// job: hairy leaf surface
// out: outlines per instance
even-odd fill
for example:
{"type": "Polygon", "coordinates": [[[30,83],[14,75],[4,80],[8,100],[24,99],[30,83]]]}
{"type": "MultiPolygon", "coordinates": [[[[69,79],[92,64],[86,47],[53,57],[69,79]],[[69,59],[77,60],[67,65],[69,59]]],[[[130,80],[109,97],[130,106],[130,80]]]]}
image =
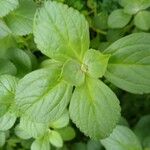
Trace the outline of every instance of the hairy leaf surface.
{"type": "Polygon", "coordinates": [[[32,117],[30,118],[39,122],[46,122],[53,121],[57,119],[61,116],[67,105],[70,99],[70,98],[72,91],[72,87],[70,86],[64,81],[60,78],[60,74],[61,70],[56,68],[57,69],[42,69],[32,72],[27,75],[22,79],[21,79],[17,88],[16,97],[16,103],[22,113],[26,115],[32,117]]]}
{"type": "Polygon", "coordinates": [[[34,26],[34,30],[35,42],[36,42],[39,49],[46,55],[52,58],[55,58],[63,60],[66,58],[70,57],[75,58],[81,61],[83,56],[85,52],[89,47],[89,31],[87,22],[84,17],[78,11],[68,7],[69,6],[59,3],[55,2],[51,2],[49,1],[44,4],[43,8],[40,9],[37,13],[35,19],[34,26]]]}
{"type": "Polygon", "coordinates": [[[98,139],[107,137],[111,133],[117,122],[120,116],[120,109],[119,102],[117,98],[113,92],[101,81],[97,79],[86,78],[86,82],[83,86],[79,87],[76,88],[73,94],[73,96],[71,100],[69,111],[70,112],[70,116],[73,121],[82,132],[94,139],[98,139]]]}

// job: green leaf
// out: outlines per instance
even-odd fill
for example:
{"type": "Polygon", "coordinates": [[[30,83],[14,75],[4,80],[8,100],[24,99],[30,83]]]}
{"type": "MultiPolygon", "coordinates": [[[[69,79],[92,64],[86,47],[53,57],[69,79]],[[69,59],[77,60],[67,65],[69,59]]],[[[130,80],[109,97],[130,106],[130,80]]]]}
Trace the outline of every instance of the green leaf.
{"type": "Polygon", "coordinates": [[[47,137],[42,137],[44,138],[37,139],[33,142],[31,146],[31,150],[50,150],[50,146],[49,141],[47,137]]]}
{"type": "Polygon", "coordinates": [[[84,70],[85,70],[86,73],[92,77],[97,78],[102,77],[104,74],[106,70],[108,62],[110,55],[104,55],[98,51],[91,49],[89,50],[85,53],[85,55],[83,60],[84,66],[85,64],[85,69],[81,68],[84,70]]]}
{"type": "Polygon", "coordinates": [[[99,140],[98,141],[90,140],[89,140],[87,144],[87,150],[102,150],[102,146],[99,140]]]}
{"type": "Polygon", "coordinates": [[[17,125],[15,128],[15,133],[19,138],[24,139],[26,140],[31,138],[31,136],[25,131],[23,131],[25,130],[21,128],[20,125],[17,125]]]}
{"type": "Polygon", "coordinates": [[[119,102],[115,94],[101,81],[97,79],[88,78],[87,77],[86,82],[83,86],[79,87],[76,88],[73,94],[71,101],[69,110],[70,114],[70,116],[72,120],[80,130],[93,139],[99,139],[107,137],[111,133],[113,129],[116,125],[119,119],[120,115],[120,109],[119,102]]]}
{"type": "Polygon", "coordinates": [[[111,28],[122,28],[128,24],[131,19],[132,16],[128,14],[124,13],[123,9],[119,9],[112,11],[108,18],[108,26],[111,28]]]}
{"type": "Polygon", "coordinates": [[[20,49],[16,48],[11,48],[7,50],[7,58],[12,61],[15,66],[16,66],[17,70],[17,76],[21,77],[23,76],[32,70],[32,63],[30,58],[28,54],[24,51],[20,49]]]}
{"type": "Polygon", "coordinates": [[[62,128],[68,125],[69,123],[69,114],[67,110],[66,110],[59,119],[51,123],[50,122],[50,127],[56,129],[62,128]]]}
{"type": "Polygon", "coordinates": [[[81,64],[79,63],[75,60],[71,60],[73,59],[66,61],[64,65],[62,75],[65,81],[69,82],[68,83],[72,85],[79,86],[83,84],[85,79],[85,74],[81,67],[81,64]]]}
{"type": "Polygon", "coordinates": [[[5,131],[11,128],[14,124],[16,120],[16,115],[15,114],[11,112],[7,112],[6,114],[1,117],[0,118],[0,131],[5,131]]]}
{"type": "Polygon", "coordinates": [[[89,30],[87,22],[84,17],[84,16],[79,13],[78,11],[68,7],[69,6],[60,3],[48,1],[49,2],[45,2],[44,6],[37,12],[34,23],[34,29],[35,43],[36,41],[38,47],[42,52],[43,53],[49,57],[52,58],[63,60],[69,57],[77,59],[81,61],[83,56],[85,52],[89,47],[89,30]]]}
{"type": "Polygon", "coordinates": [[[17,78],[14,77],[10,75],[1,75],[0,78],[0,117],[3,117],[4,114],[8,112],[11,106],[14,102],[14,94],[16,89],[17,83],[18,82],[17,78]]]}
{"type": "Polygon", "coordinates": [[[0,67],[1,65],[0,70],[0,75],[8,74],[12,75],[16,75],[17,71],[17,69],[14,64],[10,61],[6,59],[1,59],[0,57],[0,67]]]}
{"type": "Polygon", "coordinates": [[[10,33],[11,35],[11,31],[10,30],[6,24],[3,20],[0,20],[0,38],[3,38],[9,35],[10,33]]]}
{"type": "Polygon", "coordinates": [[[15,41],[14,37],[13,37],[10,35],[9,35],[5,37],[0,39],[0,58],[4,58],[2,59],[7,58],[7,49],[17,47],[16,41],[15,41]]]}
{"type": "Polygon", "coordinates": [[[120,0],[120,4],[124,7],[124,11],[129,14],[135,14],[141,10],[148,9],[146,8],[150,7],[150,0],[129,0],[131,1],[124,0],[120,0]]]}
{"type": "Polygon", "coordinates": [[[57,133],[58,131],[61,136],[64,142],[65,141],[69,141],[75,138],[76,134],[74,128],[73,128],[69,126],[61,129],[59,129],[58,128],[57,133]]]}
{"type": "Polygon", "coordinates": [[[107,25],[108,15],[106,12],[100,12],[99,14],[95,15],[92,21],[93,27],[97,29],[107,29],[107,25]]]}
{"type": "Polygon", "coordinates": [[[22,118],[21,116],[19,127],[20,125],[20,128],[24,130],[30,137],[34,137],[35,138],[40,137],[40,136],[45,134],[48,128],[48,123],[43,123],[37,122],[33,120],[32,120],[28,117],[23,116],[22,118]]]}
{"type": "Polygon", "coordinates": [[[6,136],[5,137],[5,132],[1,132],[0,130],[0,147],[1,147],[5,144],[5,140],[6,136]]]}
{"type": "Polygon", "coordinates": [[[0,0],[0,17],[4,17],[5,16],[9,13],[11,12],[9,11],[13,11],[16,7],[17,9],[18,4],[18,0],[0,0]]]}
{"type": "Polygon", "coordinates": [[[111,135],[107,138],[103,140],[101,140],[101,142],[107,150],[142,150],[142,149],[141,145],[136,136],[130,129],[124,126],[120,126],[118,125],[113,131],[111,135]]]}
{"type": "Polygon", "coordinates": [[[140,29],[145,30],[149,30],[150,28],[150,12],[148,11],[142,11],[138,12],[139,13],[135,16],[134,20],[134,23],[136,26],[137,27],[140,29]]]}
{"type": "Polygon", "coordinates": [[[32,72],[28,74],[22,79],[20,81],[17,88],[16,95],[16,104],[20,110],[22,114],[24,114],[31,117],[32,120],[35,120],[39,122],[50,122],[54,121],[60,117],[68,104],[69,101],[72,93],[72,87],[70,86],[60,78],[60,74],[61,70],[59,69],[48,68],[46,69],[42,69],[32,72]]]}
{"type": "Polygon", "coordinates": [[[144,150],[150,150],[150,136],[149,136],[145,138],[143,142],[143,144],[144,150]]]}
{"type": "Polygon", "coordinates": [[[87,150],[86,145],[86,144],[82,142],[77,142],[79,143],[76,143],[72,145],[72,150],[87,150]]]}
{"type": "Polygon", "coordinates": [[[147,116],[144,116],[139,120],[134,129],[134,133],[136,134],[142,143],[143,143],[143,142],[146,138],[150,136],[150,115],[145,115],[147,116]]]}
{"type": "Polygon", "coordinates": [[[105,51],[105,53],[107,53],[111,54],[108,65],[107,70],[105,74],[106,79],[108,80],[118,87],[124,90],[128,91],[132,93],[136,93],[140,94],[145,93],[149,93],[150,91],[150,82],[149,78],[150,70],[150,42],[149,44],[150,38],[150,34],[146,33],[136,33],[131,35],[130,35],[123,38],[117,41],[108,47],[105,51]]]}
{"type": "Polygon", "coordinates": [[[19,0],[19,4],[20,3],[18,8],[12,12],[7,16],[6,17],[5,19],[6,23],[13,33],[17,35],[25,35],[31,33],[32,33],[33,25],[33,20],[36,9],[36,6],[34,1],[30,0],[19,0]]]}
{"type": "Polygon", "coordinates": [[[55,131],[50,131],[49,136],[49,140],[52,145],[59,148],[63,146],[63,141],[59,133],[55,131]]]}

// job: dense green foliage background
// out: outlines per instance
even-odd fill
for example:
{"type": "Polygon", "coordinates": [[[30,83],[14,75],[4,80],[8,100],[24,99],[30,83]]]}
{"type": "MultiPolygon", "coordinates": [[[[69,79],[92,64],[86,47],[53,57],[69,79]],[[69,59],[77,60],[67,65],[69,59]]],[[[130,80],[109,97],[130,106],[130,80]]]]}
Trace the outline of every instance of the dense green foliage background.
{"type": "MultiPolygon", "coordinates": [[[[34,0],[36,1],[29,0],[33,2],[29,3],[31,4],[25,2],[22,6],[17,7],[8,13],[2,12],[6,14],[0,14],[1,17],[0,22],[0,74],[10,74],[15,75],[19,78],[21,78],[30,72],[37,69],[46,64],[40,64],[48,58],[40,52],[35,44],[34,39],[32,32],[32,28],[33,18],[32,14],[34,14],[36,9],[41,7],[45,0],[34,0]],[[11,47],[15,47],[15,49],[11,51],[6,51],[11,47]],[[23,17],[25,13],[30,15],[29,16],[23,17]],[[27,17],[31,19],[28,20],[24,19],[27,17]]],[[[130,8],[127,8],[120,4],[118,0],[54,0],[63,3],[78,10],[85,16],[88,21],[90,28],[90,41],[91,39],[90,48],[98,49],[101,53],[105,49],[111,44],[115,41],[127,35],[134,33],[141,32],[145,32],[149,33],[150,29],[150,7],[145,7],[141,9],[136,12],[132,11],[133,6],[130,8]],[[128,12],[128,9],[132,12],[129,13],[124,13],[123,9],[128,12]],[[115,11],[119,9],[119,13],[115,11]],[[140,11],[140,14],[136,15],[140,11]]],[[[144,94],[140,95],[136,94],[132,94],[118,88],[114,85],[105,79],[102,80],[115,92],[117,96],[120,101],[122,118],[119,123],[119,125],[128,126],[125,130],[132,129],[130,131],[124,131],[123,136],[129,132],[133,132],[139,139],[142,146],[144,150],[150,150],[150,94],[144,94]],[[138,122],[141,121],[142,123],[138,122]]],[[[132,147],[126,148],[112,147],[117,144],[110,141],[96,141],[92,140],[79,131],[79,130],[70,120],[69,126],[58,129],[60,133],[64,140],[64,144],[63,148],[55,148],[55,143],[50,149],[69,150],[104,150],[105,148],[108,150],[140,150],[132,147]]],[[[0,146],[2,146],[0,150],[29,150],[31,145],[33,141],[33,138],[26,140],[20,139],[16,132],[16,127],[19,122],[18,118],[15,124],[10,130],[8,130],[3,134],[0,127],[0,146]],[[6,136],[6,140],[4,141],[4,136],[6,136]]],[[[131,138],[129,142],[134,141],[134,137],[127,137],[122,137],[122,135],[119,135],[123,129],[122,130],[122,126],[118,127],[120,132],[115,135],[123,138],[123,142],[131,138]]],[[[0,1],[0,10],[1,8],[1,0],[0,1]]],[[[56,146],[60,144],[56,142],[56,146]]],[[[136,4],[136,0],[134,1],[136,4]]]]}

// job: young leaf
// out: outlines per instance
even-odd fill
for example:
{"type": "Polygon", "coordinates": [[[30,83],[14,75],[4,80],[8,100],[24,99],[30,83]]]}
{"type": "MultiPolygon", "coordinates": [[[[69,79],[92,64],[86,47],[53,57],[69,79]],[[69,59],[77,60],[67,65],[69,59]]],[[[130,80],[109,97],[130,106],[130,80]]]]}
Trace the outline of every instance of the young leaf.
{"type": "Polygon", "coordinates": [[[87,22],[85,19],[78,11],[68,7],[69,6],[60,3],[48,1],[49,2],[45,2],[44,7],[39,10],[36,15],[34,23],[34,30],[35,42],[36,42],[39,49],[46,55],[51,58],[53,58],[63,60],[69,57],[71,57],[77,59],[81,61],[83,56],[85,52],[89,47],[89,30],[87,22]]]}
{"type": "Polygon", "coordinates": [[[116,125],[119,119],[120,115],[120,109],[119,102],[115,94],[101,81],[97,79],[88,78],[87,77],[86,82],[83,86],[79,87],[76,88],[73,94],[71,101],[69,110],[71,119],[77,126],[80,130],[93,139],[99,139],[107,137],[111,133],[113,129],[116,125]]]}
{"type": "Polygon", "coordinates": [[[36,5],[34,1],[30,0],[19,0],[19,7],[8,15],[5,19],[6,23],[10,29],[11,29],[14,34],[19,35],[25,35],[31,33],[32,33],[33,23],[33,19],[36,9],[36,5]]]}
{"type": "Polygon", "coordinates": [[[49,140],[52,145],[59,148],[63,146],[63,141],[59,133],[55,131],[50,131],[49,136],[49,140]]]}
{"type": "Polygon", "coordinates": [[[17,9],[18,4],[18,0],[0,0],[0,17],[3,17],[9,13],[11,12],[9,11],[13,11],[16,7],[17,9]]]}
{"type": "Polygon", "coordinates": [[[87,51],[84,56],[83,62],[86,68],[85,67],[85,72],[91,76],[91,77],[98,78],[103,76],[106,70],[108,62],[110,55],[104,55],[98,51],[91,49],[87,51]]]}
{"type": "Polygon", "coordinates": [[[58,129],[57,131],[57,133],[58,131],[61,136],[64,142],[65,141],[69,141],[75,138],[76,134],[74,128],[73,128],[69,126],[66,127],[61,129],[58,129]]]}
{"type": "Polygon", "coordinates": [[[0,130],[0,147],[2,147],[5,143],[5,139],[6,137],[5,132],[1,132],[0,130]]]}
{"type": "Polygon", "coordinates": [[[150,28],[150,12],[148,11],[140,11],[135,17],[134,19],[134,23],[136,26],[137,27],[140,29],[145,30],[149,30],[150,28]]]}
{"type": "Polygon", "coordinates": [[[11,106],[14,102],[14,94],[16,89],[17,83],[18,82],[17,78],[14,77],[10,75],[1,75],[0,78],[0,117],[1,117],[6,114],[9,110],[11,106]]]}
{"type": "Polygon", "coordinates": [[[31,150],[50,150],[50,146],[49,141],[47,137],[42,137],[44,138],[37,139],[33,142],[31,146],[31,150]]]}
{"type": "Polygon", "coordinates": [[[142,150],[142,149],[141,145],[136,136],[130,129],[124,126],[120,126],[118,125],[113,131],[111,135],[107,138],[103,140],[101,140],[101,142],[107,150],[142,150]]]}
{"type": "Polygon", "coordinates": [[[70,86],[60,78],[60,74],[61,70],[57,68],[53,69],[48,68],[46,69],[42,69],[32,72],[28,74],[22,79],[20,81],[17,88],[16,95],[16,104],[22,113],[26,115],[32,117],[30,118],[39,122],[49,122],[54,121],[60,117],[68,104],[69,101],[72,93],[72,87],[70,86]]]}
{"type": "Polygon", "coordinates": [[[149,78],[150,70],[150,42],[149,44],[150,38],[150,34],[146,33],[136,33],[131,35],[130,35],[123,38],[117,41],[111,45],[106,49],[104,53],[107,53],[112,54],[110,58],[105,76],[108,80],[120,88],[133,93],[138,93],[140,94],[145,93],[149,93],[150,91],[150,82],[149,78]]]}
{"type": "Polygon", "coordinates": [[[111,28],[122,28],[128,24],[131,19],[132,16],[126,13],[124,13],[123,9],[116,9],[118,10],[114,10],[113,13],[112,11],[108,18],[108,26],[111,28]]]}
{"type": "Polygon", "coordinates": [[[75,60],[71,60],[73,59],[69,60],[64,64],[62,75],[65,81],[69,82],[68,83],[72,85],[79,86],[83,84],[85,79],[85,74],[81,67],[81,64],[79,63],[75,60]]]}
{"type": "Polygon", "coordinates": [[[56,129],[62,128],[68,125],[69,123],[69,115],[67,110],[66,110],[61,117],[57,120],[51,123],[50,122],[50,127],[56,129]]]}

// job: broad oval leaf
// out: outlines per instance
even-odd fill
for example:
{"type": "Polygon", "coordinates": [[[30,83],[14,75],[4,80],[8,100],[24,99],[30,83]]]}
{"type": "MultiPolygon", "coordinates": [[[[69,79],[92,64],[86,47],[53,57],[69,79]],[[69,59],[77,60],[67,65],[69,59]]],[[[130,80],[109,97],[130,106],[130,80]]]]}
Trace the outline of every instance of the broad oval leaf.
{"type": "Polygon", "coordinates": [[[88,78],[87,77],[86,82],[83,86],[79,87],[76,88],[73,94],[71,101],[69,110],[70,114],[70,116],[72,120],[80,130],[93,139],[101,139],[107,137],[111,133],[113,129],[116,125],[120,117],[120,110],[119,101],[114,93],[101,81],[97,79],[88,78]]]}
{"type": "Polygon", "coordinates": [[[84,17],[78,11],[68,7],[69,6],[60,3],[47,1],[49,2],[45,2],[44,6],[36,13],[36,15],[34,23],[34,29],[35,43],[36,41],[38,47],[43,53],[51,58],[55,58],[63,60],[69,57],[75,58],[81,61],[83,56],[85,52],[89,47],[89,30],[87,22],[84,17]]]}
{"type": "Polygon", "coordinates": [[[137,13],[134,19],[134,23],[136,26],[137,27],[140,29],[145,30],[149,30],[150,28],[150,12],[148,11],[140,11],[139,13],[138,11],[138,15],[137,13]]]}
{"type": "Polygon", "coordinates": [[[101,142],[107,150],[142,150],[141,144],[140,143],[138,139],[134,133],[127,127],[118,125],[113,131],[111,135],[107,138],[103,140],[101,140],[101,142]]]}
{"type": "Polygon", "coordinates": [[[3,17],[12,11],[13,11],[16,7],[17,9],[18,3],[19,5],[18,0],[0,0],[0,17],[3,17]]]}
{"type": "Polygon", "coordinates": [[[132,93],[136,93],[140,94],[145,93],[149,93],[150,91],[150,41],[150,34],[148,33],[137,33],[130,35],[123,38],[117,41],[111,45],[106,49],[104,53],[108,53],[112,55],[111,56],[108,63],[108,67],[106,72],[105,75],[106,79],[108,80],[118,87],[124,90],[128,91],[132,93]]]}
{"type": "Polygon", "coordinates": [[[112,12],[109,16],[108,19],[108,26],[111,28],[121,28],[127,25],[131,19],[132,16],[128,14],[124,13],[123,9],[117,9],[113,11],[112,12]]]}
{"type": "Polygon", "coordinates": [[[69,101],[72,93],[72,87],[60,78],[60,74],[61,70],[56,68],[57,69],[52,69],[46,68],[48,69],[42,69],[32,72],[28,74],[22,79],[20,81],[17,88],[16,95],[16,104],[18,107],[21,113],[31,117],[31,119],[35,120],[39,122],[49,122],[54,121],[60,117],[68,104],[69,101]]]}
{"type": "MultiPolygon", "coordinates": [[[[19,0],[19,7],[17,9],[12,12],[7,16],[5,18],[6,23],[13,33],[17,35],[25,35],[31,33],[32,33],[33,25],[33,20],[36,10],[36,5],[34,1],[30,0],[19,0]]],[[[13,0],[9,0],[11,1],[13,0]]]]}

